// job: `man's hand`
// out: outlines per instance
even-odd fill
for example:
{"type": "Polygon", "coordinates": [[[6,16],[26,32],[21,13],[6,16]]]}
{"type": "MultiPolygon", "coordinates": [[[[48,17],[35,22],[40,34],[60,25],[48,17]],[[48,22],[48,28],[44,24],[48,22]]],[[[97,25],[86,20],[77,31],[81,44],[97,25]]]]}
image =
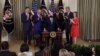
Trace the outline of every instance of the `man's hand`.
{"type": "Polygon", "coordinates": [[[70,18],[71,23],[75,23],[72,18],[71,20],[70,18]]]}

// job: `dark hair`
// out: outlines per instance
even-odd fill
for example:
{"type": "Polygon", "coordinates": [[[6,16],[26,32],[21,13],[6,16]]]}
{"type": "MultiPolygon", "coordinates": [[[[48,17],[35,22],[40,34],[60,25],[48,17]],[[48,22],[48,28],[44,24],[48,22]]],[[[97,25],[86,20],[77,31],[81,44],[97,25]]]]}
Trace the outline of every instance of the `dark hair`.
{"type": "Polygon", "coordinates": [[[39,46],[38,48],[42,51],[45,47],[46,46],[44,42],[42,42],[39,46]]]}
{"type": "Polygon", "coordinates": [[[65,46],[65,50],[66,49],[69,51],[73,51],[71,47],[73,46],[70,44],[65,44],[64,48],[65,46]]]}
{"type": "Polygon", "coordinates": [[[25,52],[29,51],[29,47],[28,44],[24,43],[23,43],[20,48],[20,52],[25,52]]]}
{"type": "Polygon", "coordinates": [[[1,49],[5,50],[9,49],[9,43],[6,41],[5,41],[1,43],[1,49]]]}
{"type": "Polygon", "coordinates": [[[25,7],[25,9],[30,9],[30,7],[25,7]]]}
{"type": "Polygon", "coordinates": [[[76,17],[78,17],[78,13],[75,11],[76,12],[72,12],[76,14],[76,17]]]}

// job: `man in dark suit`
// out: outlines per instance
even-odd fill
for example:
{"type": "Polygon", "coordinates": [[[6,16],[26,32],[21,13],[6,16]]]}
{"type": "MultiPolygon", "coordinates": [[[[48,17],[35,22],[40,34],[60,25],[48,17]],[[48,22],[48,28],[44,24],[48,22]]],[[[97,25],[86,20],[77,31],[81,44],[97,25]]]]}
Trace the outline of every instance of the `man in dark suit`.
{"type": "Polygon", "coordinates": [[[1,43],[1,48],[2,50],[0,52],[0,56],[17,56],[15,52],[10,52],[9,50],[9,46],[8,42],[5,41],[1,43]]]}
{"type": "Polygon", "coordinates": [[[56,19],[58,28],[61,29],[62,32],[64,29],[64,20],[63,13],[59,12],[58,14],[58,12],[53,15],[57,18],[56,19]]]}
{"type": "Polygon", "coordinates": [[[32,13],[31,15],[30,9],[31,8],[27,7],[25,9],[25,13],[24,11],[21,15],[21,21],[23,25],[24,38],[24,42],[26,43],[31,44],[32,32],[32,18],[31,20],[32,16],[32,13]]]}
{"type": "Polygon", "coordinates": [[[73,13],[70,11],[70,7],[66,7],[65,20],[65,25],[66,37],[67,43],[73,44],[72,43],[72,37],[70,35],[70,27],[71,27],[70,23],[70,19],[74,18],[73,17],[73,13]]]}
{"type": "MultiPolygon", "coordinates": [[[[57,22],[55,18],[55,17],[51,11],[49,11],[49,14],[47,20],[46,18],[44,25],[45,23],[44,28],[45,26],[44,31],[46,31],[50,32],[55,31],[56,32],[59,28],[57,26],[57,22]]],[[[50,37],[47,37],[47,45],[49,45],[49,41],[50,37]]],[[[54,38],[52,38],[52,45],[54,41],[54,38]]]]}

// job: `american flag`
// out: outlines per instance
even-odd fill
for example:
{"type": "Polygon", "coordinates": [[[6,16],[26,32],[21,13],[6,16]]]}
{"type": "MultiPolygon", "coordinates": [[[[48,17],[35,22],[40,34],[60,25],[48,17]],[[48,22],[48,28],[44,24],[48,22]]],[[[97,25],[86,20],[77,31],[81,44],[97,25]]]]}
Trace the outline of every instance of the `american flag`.
{"type": "Polygon", "coordinates": [[[58,6],[59,10],[62,9],[63,9],[63,1],[61,0],[59,0],[58,6]]]}
{"type": "Polygon", "coordinates": [[[51,12],[55,13],[55,7],[54,0],[51,0],[51,3],[49,8],[51,12]]]}
{"type": "Polygon", "coordinates": [[[37,13],[38,7],[37,0],[33,0],[32,3],[32,11],[35,13],[37,13]]]}
{"type": "Polygon", "coordinates": [[[5,0],[5,3],[3,11],[4,14],[6,10],[11,10],[11,3],[10,5],[9,0],[5,0]]]}
{"type": "Polygon", "coordinates": [[[41,8],[44,9],[46,9],[45,2],[46,1],[42,0],[41,4],[41,8]]]}
{"type": "Polygon", "coordinates": [[[14,27],[14,23],[12,15],[13,15],[12,11],[12,7],[10,3],[9,4],[9,0],[5,0],[5,3],[3,11],[4,15],[7,14],[9,17],[9,19],[6,18],[5,20],[3,17],[3,25],[9,34],[10,33],[13,31],[14,27]]]}

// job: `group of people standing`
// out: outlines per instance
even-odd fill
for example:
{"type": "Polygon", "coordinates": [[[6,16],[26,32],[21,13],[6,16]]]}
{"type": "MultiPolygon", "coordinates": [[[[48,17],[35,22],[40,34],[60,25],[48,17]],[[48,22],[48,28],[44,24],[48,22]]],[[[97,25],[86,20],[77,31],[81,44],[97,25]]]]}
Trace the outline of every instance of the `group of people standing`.
{"type": "MultiPolygon", "coordinates": [[[[59,31],[63,32],[65,29],[66,33],[66,39],[67,43],[72,44],[72,43],[76,44],[76,40],[79,35],[79,20],[77,16],[77,12],[72,12],[70,11],[70,7],[66,7],[66,12],[65,13],[61,13],[59,12],[53,13],[52,11],[48,10],[48,16],[45,18],[42,17],[42,9],[39,8],[37,11],[37,13],[33,13],[29,7],[26,7],[25,10],[21,15],[21,21],[23,25],[24,40],[25,43],[31,44],[32,36],[33,35],[36,41],[36,45],[38,46],[42,41],[42,32],[45,31],[49,32],[56,31],[54,32],[59,31]],[[33,33],[32,35],[32,31],[33,29],[33,33]]],[[[50,37],[46,37],[48,38],[46,39],[49,44],[50,37]]],[[[54,41],[54,39],[51,40],[54,41]]]]}

